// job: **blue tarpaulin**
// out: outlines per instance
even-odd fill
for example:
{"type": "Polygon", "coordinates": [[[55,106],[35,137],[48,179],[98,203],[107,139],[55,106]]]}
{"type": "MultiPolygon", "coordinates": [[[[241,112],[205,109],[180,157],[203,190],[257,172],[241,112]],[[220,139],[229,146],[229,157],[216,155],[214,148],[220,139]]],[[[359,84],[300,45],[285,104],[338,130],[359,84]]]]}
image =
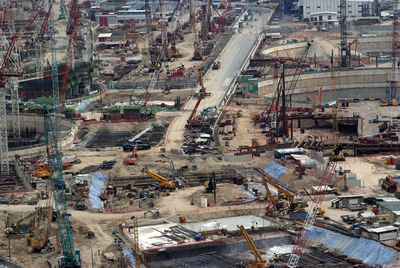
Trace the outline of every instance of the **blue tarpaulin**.
{"type": "Polygon", "coordinates": [[[337,250],[342,254],[347,256],[351,258],[360,260],[367,264],[374,266],[384,265],[388,265],[390,263],[397,253],[396,251],[388,247],[386,247],[378,242],[370,239],[360,238],[353,237],[342,234],[328,230],[315,227],[311,227],[310,230],[309,241],[316,241],[326,246],[327,248],[337,250]]]}
{"type": "Polygon", "coordinates": [[[269,175],[276,180],[278,180],[283,174],[287,172],[287,171],[285,168],[274,161],[271,161],[264,169],[265,172],[269,175]]]}
{"type": "Polygon", "coordinates": [[[105,184],[104,183],[107,178],[104,174],[98,172],[91,175],[92,177],[92,182],[90,186],[89,194],[89,198],[90,202],[92,208],[102,209],[104,208],[103,203],[100,199],[99,196],[104,188],[105,188],[105,184]]]}
{"type": "Polygon", "coordinates": [[[131,267],[135,267],[136,265],[134,264],[136,264],[134,256],[134,251],[132,249],[128,249],[126,247],[123,251],[123,255],[130,261],[131,267]]]}

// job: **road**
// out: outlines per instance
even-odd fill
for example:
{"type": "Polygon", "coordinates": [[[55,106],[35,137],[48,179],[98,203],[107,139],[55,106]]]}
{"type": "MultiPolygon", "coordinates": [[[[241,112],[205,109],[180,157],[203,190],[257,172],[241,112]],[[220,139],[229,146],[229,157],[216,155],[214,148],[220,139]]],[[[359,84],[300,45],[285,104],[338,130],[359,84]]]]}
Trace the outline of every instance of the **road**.
{"type": "MultiPolygon", "coordinates": [[[[198,111],[201,111],[203,108],[213,106],[218,106],[234,77],[239,74],[240,68],[251,50],[258,36],[259,31],[262,27],[263,23],[269,19],[270,13],[264,15],[262,20],[258,14],[253,17],[258,21],[253,21],[244,26],[241,32],[234,35],[232,39],[222,53],[219,60],[222,63],[220,69],[210,71],[205,78],[204,84],[207,92],[211,93],[211,96],[202,101],[199,106],[198,111]]],[[[198,99],[192,98],[187,104],[183,112],[179,114],[172,124],[169,131],[165,145],[167,150],[174,148],[180,148],[182,144],[184,135],[185,125],[198,99]]]]}

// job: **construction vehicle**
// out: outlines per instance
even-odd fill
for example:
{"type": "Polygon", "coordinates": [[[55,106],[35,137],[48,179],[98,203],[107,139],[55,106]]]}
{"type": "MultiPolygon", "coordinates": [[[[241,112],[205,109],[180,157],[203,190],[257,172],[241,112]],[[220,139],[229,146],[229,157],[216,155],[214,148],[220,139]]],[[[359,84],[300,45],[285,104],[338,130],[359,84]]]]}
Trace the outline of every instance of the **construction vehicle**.
{"type": "MultiPolygon", "coordinates": [[[[46,226],[43,230],[44,231],[35,230],[34,234],[31,236],[27,238],[28,245],[31,246],[34,251],[40,251],[47,246],[49,240],[51,225],[53,214],[53,210],[51,206],[50,205],[47,209],[46,226]]],[[[39,230],[39,225],[38,228],[39,230]]],[[[74,266],[69,266],[72,267],[74,266]]]]}
{"type": "Polygon", "coordinates": [[[199,73],[200,85],[201,87],[198,94],[198,99],[187,121],[186,127],[199,127],[203,126],[204,122],[203,120],[197,120],[195,119],[195,115],[199,106],[200,103],[205,96],[209,95],[211,95],[206,93],[206,89],[204,86],[202,71],[199,67],[199,73]]]}
{"type": "Polygon", "coordinates": [[[143,168],[142,171],[143,172],[152,177],[158,181],[160,186],[163,188],[173,190],[176,188],[175,185],[175,183],[171,181],[166,178],[162,177],[162,176],[151,171],[146,168],[143,168]]]}
{"type": "Polygon", "coordinates": [[[334,161],[345,161],[345,159],[344,155],[342,151],[342,146],[340,144],[336,144],[338,145],[335,145],[335,147],[331,152],[329,157],[334,161]]]}
{"type": "Polygon", "coordinates": [[[221,62],[219,60],[217,63],[216,61],[213,65],[212,69],[214,70],[218,70],[220,67],[221,66],[221,62]]]}
{"type": "Polygon", "coordinates": [[[211,193],[216,190],[216,185],[215,172],[213,172],[211,177],[210,177],[209,181],[204,182],[204,186],[206,190],[206,193],[211,193]]]}
{"type": "Polygon", "coordinates": [[[270,203],[266,208],[267,211],[272,212],[273,210],[274,209],[278,211],[279,204],[278,203],[278,198],[273,196],[269,188],[267,181],[265,177],[264,178],[263,176],[262,181],[266,190],[267,196],[270,201],[270,203]]]}
{"type": "MultiPolygon", "coordinates": [[[[58,226],[58,230],[63,256],[60,260],[60,266],[69,267],[78,267],[81,265],[80,250],[78,249],[74,250],[73,232],[69,217],[71,216],[67,209],[68,208],[65,193],[66,184],[62,172],[62,153],[59,148],[59,129],[56,129],[54,124],[53,119],[47,106],[44,106],[44,134],[50,174],[51,189],[53,193],[54,204],[58,226]]],[[[44,239],[49,235],[50,227],[50,219],[53,215],[52,210],[52,206],[49,207],[48,226],[48,230],[43,235],[44,239]]]]}
{"type": "Polygon", "coordinates": [[[33,212],[29,214],[24,217],[23,217],[16,222],[16,224],[11,227],[6,228],[5,230],[6,234],[15,234],[19,232],[19,228],[21,223],[39,214],[41,215],[43,211],[42,212],[42,208],[38,208],[33,212]]]}
{"type": "Polygon", "coordinates": [[[349,170],[345,170],[342,172],[340,172],[344,174],[342,174],[338,173],[342,176],[340,176],[334,181],[332,185],[332,189],[336,195],[340,195],[340,193],[338,191],[337,184],[342,180],[344,181],[344,185],[343,190],[346,191],[348,190],[348,181],[347,174],[351,171],[349,170]]]}
{"type": "Polygon", "coordinates": [[[390,193],[394,193],[397,192],[397,184],[393,177],[389,175],[382,181],[381,188],[385,190],[390,193]]]}
{"type": "MultiPolygon", "coordinates": [[[[321,208],[320,209],[319,207],[318,216],[323,216],[326,212],[326,210],[321,208]]],[[[314,198],[311,196],[305,188],[302,189],[304,190],[306,194],[312,202],[315,202],[314,198]]]]}
{"type": "Polygon", "coordinates": [[[242,234],[245,238],[253,253],[255,257],[255,261],[254,261],[246,267],[251,268],[259,268],[266,267],[266,262],[263,258],[248,234],[243,225],[237,226],[238,227],[242,234]]]}
{"type": "MultiPolygon", "coordinates": [[[[294,211],[307,207],[307,202],[300,201],[296,201],[293,194],[289,191],[277,183],[270,183],[277,189],[279,193],[279,199],[281,200],[285,200],[286,198],[289,202],[289,207],[290,211],[294,211]]],[[[268,181],[271,182],[271,180],[268,181]]]]}
{"type": "Polygon", "coordinates": [[[138,144],[136,142],[134,149],[133,149],[131,154],[126,158],[125,159],[125,164],[130,165],[134,165],[136,162],[138,156],[137,153],[138,144]]]}
{"type": "Polygon", "coordinates": [[[144,212],[144,216],[146,219],[147,214],[151,214],[153,217],[154,218],[158,218],[160,217],[160,213],[158,208],[157,208],[153,211],[154,210],[149,210],[144,212]]]}
{"type": "Polygon", "coordinates": [[[46,168],[44,164],[39,164],[37,161],[36,163],[36,168],[34,172],[34,176],[38,178],[48,178],[50,176],[50,172],[46,168]]]}

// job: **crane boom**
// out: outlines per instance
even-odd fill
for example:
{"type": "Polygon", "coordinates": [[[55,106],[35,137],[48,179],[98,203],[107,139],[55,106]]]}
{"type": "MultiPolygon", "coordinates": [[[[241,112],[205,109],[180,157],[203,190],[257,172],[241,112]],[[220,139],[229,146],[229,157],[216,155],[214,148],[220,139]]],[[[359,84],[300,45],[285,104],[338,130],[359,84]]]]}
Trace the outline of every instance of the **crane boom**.
{"type": "Polygon", "coordinates": [[[47,106],[44,106],[44,132],[47,155],[50,174],[50,180],[53,193],[54,203],[57,218],[60,240],[63,252],[65,267],[75,267],[80,265],[80,250],[78,249],[74,252],[73,232],[69,217],[72,215],[68,213],[65,191],[66,186],[62,172],[62,154],[59,147],[57,131],[54,125],[51,115],[47,106]]]}
{"type": "Polygon", "coordinates": [[[207,94],[204,85],[203,77],[201,68],[199,68],[199,75],[200,85],[201,87],[199,92],[198,99],[187,121],[187,124],[193,127],[197,126],[201,126],[203,123],[202,121],[198,121],[194,120],[194,117],[200,104],[200,103],[207,94]]]}
{"type": "Polygon", "coordinates": [[[18,220],[15,226],[15,227],[6,229],[6,233],[18,233],[20,224],[25,221],[36,215],[40,213],[42,213],[42,208],[38,208],[40,209],[37,209],[31,213],[22,218],[18,220]]]}
{"type": "Polygon", "coordinates": [[[306,219],[304,220],[303,227],[297,238],[295,246],[292,251],[288,260],[287,267],[292,268],[296,268],[303,250],[307,242],[310,233],[310,229],[313,225],[318,214],[320,210],[320,207],[325,195],[326,191],[331,179],[335,172],[336,162],[332,161],[329,161],[323,175],[322,175],[317,192],[314,196],[314,200],[309,207],[306,219]]]}
{"type": "Polygon", "coordinates": [[[268,185],[268,183],[265,177],[263,177],[262,180],[263,183],[267,193],[268,197],[270,200],[272,204],[275,209],[276,211],[277,209],[275,202],[275,201],[268,185]]]}
{"type": "Polygon", "coordinates": [[[248,234],[243,225],[237,226],[238,227],[242,234],[245,238],[253,253],[256,259],[257,260],[253,261],[253,266],[251,267],[264,267],[266,266],[266,262],[263,258],[248,234]]]}
{"type": "Polygon", "coordinates": [[[143,172],[152,177],[158,181],[159,181],[160,186],[171,189],[175,189],[175,183],[162,176],[156,173],[151,171],[146,168],[143,168],[143,172]]]}

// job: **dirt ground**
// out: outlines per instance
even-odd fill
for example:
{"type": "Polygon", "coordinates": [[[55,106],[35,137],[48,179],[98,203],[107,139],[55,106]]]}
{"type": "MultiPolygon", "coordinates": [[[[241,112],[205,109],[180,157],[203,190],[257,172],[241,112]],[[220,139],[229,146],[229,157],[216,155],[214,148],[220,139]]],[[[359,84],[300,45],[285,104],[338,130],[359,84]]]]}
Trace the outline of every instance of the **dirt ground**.
{"type": "MultiPolygon", "coordinates": [[[[248,195],[242,190],[240,190],[238,185],[231,184],[225,183],[227,184],[222,184],[218,185],[216,193],[216,197],[217,205],[223,205],[232,202],[241,201],[247,199],[248,199],[248,195]]],[[[214,194],[212,193],[206,193],[204,188],[195,192],[191,197],[195,205],[200,206],[201,204],[201,199],[203,198],[207,198],[207,202],[215,204],[214,203],[214,194]]]]}
{"type": "MultiPolygon", "coordinates": [[[[135,99],[139,99],[143,94],[143,92],[135,92],[135,89],[130,92],[126,91],[120,92],[122,91],[110,91],[105,94],[102,99],[103,106],[109,106],[116,103],[129,103],[129,96],[131,96],[135,99]]],[[[175,101],[178,95],[180,97],[182,102],[188,98],[189,96],[193,94],[192,90],[173,90],[168,94],[160,92],[151,92],[150,95],[149,101],[175,101]]],[[[91,106],[95,106],[100,103],[100,100],[96,100],[96,103],[91,106]]]]}

